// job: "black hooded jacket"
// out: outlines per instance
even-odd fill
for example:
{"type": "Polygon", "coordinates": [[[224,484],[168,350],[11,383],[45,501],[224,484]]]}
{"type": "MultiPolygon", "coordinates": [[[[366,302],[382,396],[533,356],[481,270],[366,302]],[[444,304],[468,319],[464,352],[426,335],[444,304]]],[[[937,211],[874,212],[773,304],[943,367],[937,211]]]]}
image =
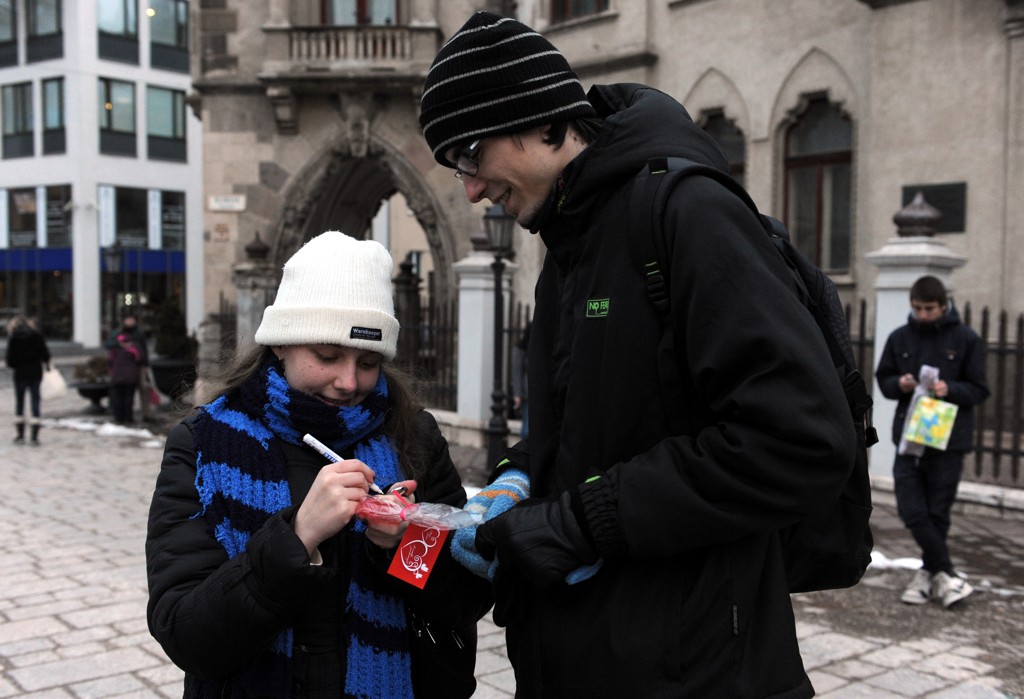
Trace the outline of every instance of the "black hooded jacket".
{"type": "Polygon", "coordinates": [[[14,379],[17,382],[29,383],[41,381],[44,366],[49,363],[51,356],[44,338],[42,334],[26,324],[21,326],[14,330],[8,339],[5,360],[7,366],[13,369],[14,379]]]}
{"type": "Polygon", "coordinates": [[[664,392],[655,355],[665,327],[647,296],[643,275],[631,252],[632,224],[627,202],[633,178],[651,157],[681,156],[725,170],[728,164],[715,142],[693,123],[682,106],[665,94],[638,84],[594,86],[588,96],[605,122],[597,137],[569,166],[535,222],[548,252],[538,284],[528,363],[531,401],[529,443],[520,445],[531,479],[531,496],[545,498],[578,487],[589,531],[604,561],[601,571],[585,582],[537,591],[516,578],[497,589],[496,619],[507,626],[519,697],[810,697],[813,693],[799,654],[777,530],[796,521],[824,499],[836,497],[852,465],[854,428],[826,347],[808,311],[797,298],[784,263],[751,211],[723,186],[705,177],[687,177],[675,190],[663,218],[663,233],[670,258],[672,325],[682,390],[670,396],[664,392]],[[682,413],[687,429],[673,433],[668,411],[682,413]]]}
{"type": "Polygon", "coordinates": [[[913,394],[900,391],[899,377],[908,373],[918,378],[922,364],[939,368],[939,378],[948,384],[948,394],[942,399],[960,406],[946,451],[967,452],[973,448],[974,408],[989,396],[985,372],[986,354],[985,344],[972,329],[962,324],[956,308],[950,303],[945,314],[933,323],[921,323],[911,314],[906,325],[896,329],[887,340],[876,370],[876,379],[883,396],[898,401],[893,421],[892,441],[899,445],[906,416],[913,394]]]}

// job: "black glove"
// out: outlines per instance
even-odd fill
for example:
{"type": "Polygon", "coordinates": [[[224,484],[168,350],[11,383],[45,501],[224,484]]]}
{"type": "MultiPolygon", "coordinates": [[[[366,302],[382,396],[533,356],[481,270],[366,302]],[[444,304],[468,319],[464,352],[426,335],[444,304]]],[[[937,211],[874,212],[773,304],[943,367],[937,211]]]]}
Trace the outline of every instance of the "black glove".
{"type": "Polygon", "coordinates": [[[593,564],[599,557],[581,521],[586,521],[573,510],[572,492],[565,492],[556,500],[527,499],[506,512],[479,526],[476,535],[476,547],[482,557],[490,559],[496,555],[500,568],[508,566],[540,588],[563,581],[568,574],[584,566],[593,564]]]}

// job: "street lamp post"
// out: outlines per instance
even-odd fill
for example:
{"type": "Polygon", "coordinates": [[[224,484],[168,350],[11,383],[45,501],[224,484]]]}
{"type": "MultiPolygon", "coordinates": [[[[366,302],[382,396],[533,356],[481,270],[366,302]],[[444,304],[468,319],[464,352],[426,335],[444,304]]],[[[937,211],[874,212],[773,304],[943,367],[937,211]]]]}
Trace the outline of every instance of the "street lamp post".
{"type": "Polygon", "coordinates": [[[502,204],[489,206],[484,216],[485,232],[494,256],[494,261],[491,266],[494,273],[494,317],[492,414],[486,431],[488,436],[487,461],[487,470],[492,471],[502,457],[506,448],[509,431],[505,413],[505,402],[506,398],[503,388],[503,347],[504,329],[503,276],[505,266],[504,259],[510,254],[514,218],[507,213],[502,204]]]}

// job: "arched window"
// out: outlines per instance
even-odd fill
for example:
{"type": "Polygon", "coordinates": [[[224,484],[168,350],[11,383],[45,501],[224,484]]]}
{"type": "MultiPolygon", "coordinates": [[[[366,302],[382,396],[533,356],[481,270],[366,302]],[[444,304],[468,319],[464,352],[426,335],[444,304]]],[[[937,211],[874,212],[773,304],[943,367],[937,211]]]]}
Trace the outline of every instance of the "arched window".
{"type": "Polygon", "coordinates": [[[727,118],[721,109],[702,111],[702,128],[713,137],[725,153],[729,163],[730,173],[741,185],[745,185],[745,141],[743,132],[736,126],[735,121],[727,118]]]}
{"type": "Polygon", "coordinates": [[[792,126],[787,129],[785,141],[785,221],[798,248],[811,260],[826,271],[849,271],[851,252],[852,170],[852,125],[849,119],[823,96],[811,100],[792,126]]]}

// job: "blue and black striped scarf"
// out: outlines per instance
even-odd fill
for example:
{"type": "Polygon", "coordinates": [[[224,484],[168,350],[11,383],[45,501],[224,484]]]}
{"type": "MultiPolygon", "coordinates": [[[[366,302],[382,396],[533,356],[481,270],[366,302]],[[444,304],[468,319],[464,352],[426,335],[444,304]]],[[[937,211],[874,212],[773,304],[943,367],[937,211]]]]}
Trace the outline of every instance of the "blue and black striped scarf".
{"type": "MultiPolygon", "coordinates": [[[[383,373],[372,393],[357,406],[337,409],[290,387],[280,372],[277,360],[271,360],[254,376],[238,388],[203,406],[193,432],[197,458],[196,484],[205,517],[230,558],[242,554],[251,535],[273,514],[291,505],[288,472],[280,441],[302,445],[302,436],[308,432],[339,453],[351,453],[373,469],[378,481],[387,483],[402,479],[394,445],[380,430],[393,403],[383,373]]],[[[409,698],[413,697],[407,614],[403,600],[373,590],[364,550],[365,524],[354,519],[346,529],[351,537],[350,581],[345,607],[343,636],[348,646],[344,697],[358,698],[409,698]]],[[[254,696],[290,696],[293,629],[285,629],[261,657],[232,679],[232,684],[254,696]]]]}

